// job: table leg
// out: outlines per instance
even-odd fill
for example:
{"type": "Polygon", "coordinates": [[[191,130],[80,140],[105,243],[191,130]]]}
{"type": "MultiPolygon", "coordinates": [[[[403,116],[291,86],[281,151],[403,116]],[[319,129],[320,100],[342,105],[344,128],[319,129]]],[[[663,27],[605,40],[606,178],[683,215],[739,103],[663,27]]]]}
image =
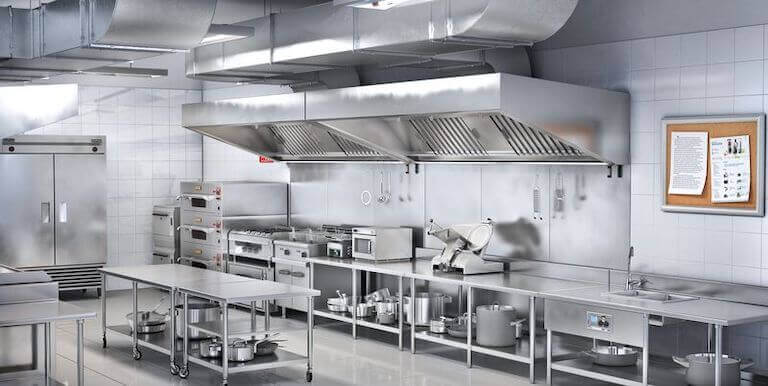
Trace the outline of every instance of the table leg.
{"type": "Polygon", "coordinates": [[[529,300],[529,356],[530,360],[529,367],[529,382],[534,385],[535,382],[535,351],[536,329],[536,320],[535,303],[536,297],[531,296],[529,300]]]}
{"type": "Polygon", "coordinates": [[[179,367],[175,362],[177,348],[176,329],[176,290],[172,288],[169,290],[170,304],[169,308],[170,322],[170,332],[169,336],[170,342],[170,371],[172,375],[177,375],[179,372],[179,367]]]}
{"type": "Polygon", "coordinates": [[[357,307],[358,287],[357,289],[358,283],[357,277],[358,275],[358,271],[352,268],[352,297],[353,301],[352,316],[352,335],[353,339],[357,339],[357,307]]]}
{"type": "Polygon", "coordinates": [[[229,363],[228,357],[229,351],[229,346],[227,342],[229,342],[228,317],[229,315],[227,302],[222,302],[220,303],[223,315],[222,316],[223,320],[222,321],[222,385],[228,385],[229,363]]]}
{"type": "Polygon", "coordinates": [[[182,366],[178,375],[182,378],[187,378],[189,371],[189,348],[188,350],[189,342],[189,325],[188,323],[190,315],[189,311],[188,302],[189,295],[187,293],[183,293],[183,306],[181,311],[184,315],[182,328],[183,330],[182,337],[183,335],[182,352],[182,366]]]}
{"type": "Polygon", "coordinates": [[[403,309],[403,278],[401,275],[398,279],[398,308],[397,312],[399,333],[398,336],[398,342],[399,350],[403,352],[404,340],[404,332],[403,309]]]}
{"type": "Polygon", "coordinates": [[[546,385],[552,385],[552,331],[548,329],[546,331],[546,385]]]}
{"type": "Polygon", "coordinates": [[[308,305],[307,310],[307,368],[306,379],[308,383],[312,381],[313,358],[314,332],[314,314],[313,316],[314,308],[314,300],[311,296],[307,298],[308,305]]]}
{"type": "Polygon", "coordinates": [[[410,345],[411,353],[415,354],[416,350],[415,341],[416,328],[415,323],[415,297],[416,291],[415,278],[410,278],[410,301],[409,306],[411,318],[410,331],[410,345]]]}
{"type": "Polygon", "coordinates": [[[53,350],[51,338],[51,323],[44,323],[45,355],[45,369],[46,383],[48,378],[55,376],[52,371],[53,350]]]}
{"type": "Polygon", "coordinates": [[[78,386],[84,386],[84,335],[83,331],[84,319],[79,319],[76,321],[77,325],[77,382],[78,386]]]}
{"type": "Polygon", "coordinates": [[[715,382],[715,386],[721,386],[722,384],[722,325],[715,325],[715,382]]]}
{"type": "Polygon", "coordinates": [[[714,337],[714,325],[710,324],[707,324],[707,352],[712,352],[713,348],[712,345],[714,337]]]}
{"type": "Polygon", "coordinates": [[[134,281],[132,283],[133,307],[133,318],[132,341],[132,346],[133,356],[134,360],[141,360],[141,352],[138,346],[138,328],[137,330],[138,322],[138,283],[134,281]]]}
{"type": "Polygon", "coordinates": [[[254,301],[250,302],[250,319],[251,331],[256,331],[257,327],[256,314],[256,303],[257,302],[254,301]]]}
{"type": "Polygon", "coordinates": [[[467,323],[467,334],[466,341],[467,345],[466,358],[466,366],[471,369],[472,365],[472,341],[473,337],[472,330],[472,320],[473,298],[473,287],[467,287],[466,294],[466,306],[468,316],[467,323]]]}
{"type": "Polygon", "coordinates": [[[102,342],[103,348],[107,348],[106,329],[107,325],[106,316],[107,301],[106,296],[107,298],[106,283],[106,274],[102,272],[101,275],[101,309],[102,313],[101,317],[102,331],[102,342]]]}
{"type": "MultiPolygon", "coordinates": [[[[271,330],[270,329],[270,322],[271,316],[269,310],[269,301],[265,299],[262,303],[263,310],[264,314],[264,329],[267,331],[271,330]]],[[[254,304],[255,306],[255,301],[254,304]]]]}
{"type": "Polygon", "coordinates": [[[642,370],[642,382],[643,386],[648,386],[649,361],[649,353],[650,349],[649,338],[649,328],[650,328],[648,315],[646,313],[643,317],[644,326],[643,333],[643,347],[642,370]]]}

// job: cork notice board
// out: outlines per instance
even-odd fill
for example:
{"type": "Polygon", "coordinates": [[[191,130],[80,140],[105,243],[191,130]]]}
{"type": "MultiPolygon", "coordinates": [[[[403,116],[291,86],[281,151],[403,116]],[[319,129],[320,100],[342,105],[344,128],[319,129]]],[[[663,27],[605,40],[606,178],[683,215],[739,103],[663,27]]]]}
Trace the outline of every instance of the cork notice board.
{"type": "Polygon", "coordinates": [[[672,212],[742,215],[747,216],[764,216],[764,170],[765,166],[764,121],[764,114],[741,115],[710,117],[705,116],[695,117],[665,118],[662,122],[661,175],[661,184],[662,210],[672,212]],[[749,135],[750,192],[746,202],[712,202],[712,191],[711,158],[709,142],[714,138],[749,135]],[[707,169],[703,192],[699,195],[669,194],[672,133],[677,132],[708,132],[707,145],[707,169]]]}

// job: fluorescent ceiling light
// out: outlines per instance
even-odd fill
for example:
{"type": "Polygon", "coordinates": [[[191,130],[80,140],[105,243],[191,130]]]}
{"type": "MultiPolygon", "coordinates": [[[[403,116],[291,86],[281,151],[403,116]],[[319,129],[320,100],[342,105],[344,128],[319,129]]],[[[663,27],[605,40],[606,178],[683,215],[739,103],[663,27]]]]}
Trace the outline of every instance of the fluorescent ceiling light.
{"type": "Polygon", "coordinates": [[[235,25],[212,24],[209,29],[205,37],[201,40],[200,44],[204,45],[229,41],[250,37],[254,35],[254,28],[252,27],[235,25]]]}
{"type": "Polygon", "coordinates": [[[156,78],[168,76],[168,70],[164,69],[129,67],[105,66],[76,72],[76,74],[85,75],[119,76],[129,77],[150,78],[156,78]]]}
{"type": "Polygon", "coordinates": [[[174,53],[187,52],[190,50],[169,48],[149,47],[136,46],[124,45],[100,44],[89,44],[89,48],[99,49],[116,50],[133,51],[146,52],[169,53],[174,53]]]}
{"type": "Polygon", "coordinates": [[[360,8],[380,10],[386,10],[397,7],[414,5],[433,1],[431,0],[334,0],[334,5],[345,5],[360,8]]]}

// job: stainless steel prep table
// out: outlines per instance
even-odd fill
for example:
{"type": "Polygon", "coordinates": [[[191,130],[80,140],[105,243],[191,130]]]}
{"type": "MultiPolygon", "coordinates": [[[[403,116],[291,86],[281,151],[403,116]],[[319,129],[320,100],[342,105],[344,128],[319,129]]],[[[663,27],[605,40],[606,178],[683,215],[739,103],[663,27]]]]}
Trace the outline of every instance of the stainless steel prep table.
{"type": "Polygon", "coordinates": [[[312,380],[313,324],[313,297],[320,295],[320,291],[311,289],[269,281],[251,279],[246,281],[225,283],[208,282],[208,283],[185,284],[179,287],[178,291],[183,295],[184,309],[187,309],[189,295],[209,300],[219,302],[224,313],[220,328],[206,326],[202,329],[222,337],[222,358],[220,363],[206,359],[189,356],[188,347],[188,325],[189,317],[185,317],[183,354],[184,362],[184,369],[188,368],[187,364],[190,359],[195,363],[199,364],[222,373],[222,383],[226,386],[229,373],[235,373],[294,365],[301,363],[307,363],[307,369],[306,378],[308,382],[312,380]],[[305,297],[308,305],[307,320],[307,353],[306,357],[278,349],[275,356],[264,359],[258,358],[251,362],[234,365],[230,364],[228,358],[228,345],[226,344],[233,335],[242,336],[251,336],[269,332],[269,313],[265,312],[265,329],[258,332],[253,324],[248,331],[239,331],[234,334],[230,332],[228,305],[235,303],[254,303],[260,301],[265,302],[277,299],[298,298],[305,297]]]}
{"type": "MultiPolygon", "coordinates": [[[[561,301],[571,303],[632,312],[642,314],[646,320],[652,315],[704,323],[714,326],[715,333],[714,337],[716,373],[719,373],[722,351],[722,327],[764,321],[768,320],[768,307],[757,306],[709,299],[697,299],[665,303],[632,299],[622,299],[615,296],[606,296],[607,292],[623,290],[620,286],[608,287],[604,285],[567,290],[541,291],[545,301],[561,301]]],[[[615,377],[607,377],[603,374],[590,371],[574,366],[552,363],[551,352],[552,331],[547,329],[547,383],[551,385],[551,370],[557,370],[608,381],[631,385],[648,385],[648,322],[644,326],[646,339],[643,349],[643,361],[642,380],[638,382],[629,380],[625,382],[615,377]]],[[[716,386],[720,386],[720,378],[716,377],[716,386]]]]}
{"type": "MultiPolygon", "coordinates": [[[[467,290],[467,310],[472,308],[472,290],[479,289],[521,295],[529,297],[529,342],[521,342],[510,348],[491,348],[476,345],[470,330],[465,342],[458,339],[411,329],[411,351],[415,354],[415,340],[422,340],[466,350],[468,367],[472,366],[472,353],[475,352],[529,364],[529,379],[532,384],[535,380],[536,334],[535,300],[542,291],[567,290],[594,286],[596,283],[562,279],[540,277],[509,272],[473,275],[462,275],[450,273],[434,272],[430,260],[416,259],[410,261],[381,263],[348,259],[325,257],[307,258],[313,278],[315,264],[337,267],[351,270],[353,283],[353,299],[357,299],[357,271],[370,272],[398,277],[400,300],[403,305],[403,278],[410,278],[410,292],[415,293],[415,280],[444,283],[457,286],[461,291],[467,290]]],[[[316,315],[353,324],[353,337],[356,337],[358,325],[396,333],[399,337],[399,346],[402,351],[404,330],[403,311],[400,306],[398,328],[359,319],[354,314],[350,317],[324,311],[315,311],[316,315]]]]}
{"type": "Polygon", "coordinates": [[[77,327],[76,339],[77,353],[77,384],[80,386],[84,385],[84,343],[83,324],[86,319],[94,319],[97,313],[88,311],[73,305],[57,301],[47,301],[45,302],[36,302],[0,305],[0,328],[41,324],[45,326],[45,373],[46,383],[53,375],[52,365],[55,359],[55,353],[51,342],[53,331],[50,323],[58,321],[76,321],[77,327]]]}
{"type": "MultiPolygon", "coordinates": [[[[112,276],[132,282],[134,325],[138,324],[136,319],[138,314],[138,283],[163,289],[169,292],[170,304],[170,309],[175,311],[177,288],[186,283],[210,283],[235,282],[253,280],[249,278],[178,264],[163,264],[159,265],[148,265],[100,268],[102,287],[106,289],[107,276],[112,276]]],[[[140,340],[136,331],[124,326],[115,326],[112,330],[121,334],[131,336],[134,359],[139,360],[141,357],[140,344],[169,355],[170,359],[170,372],[175,375],[180,373],[182,369],[176,364],[175,357],[177,349],[175,335],[175,317],[170,317],[170,328],[171,332],[168,343],[151,340],[140,340]]],[[[102,309],[102,315],[106,315],[107,299],[107,291],[102,291],[101,303],[102,309]]],[[[107,347],[106,331],[107,333],[106,317],[102,317],[103,347],[107,347]]],[[[181,374],[184,378],[187,368],[181,374]]]]}

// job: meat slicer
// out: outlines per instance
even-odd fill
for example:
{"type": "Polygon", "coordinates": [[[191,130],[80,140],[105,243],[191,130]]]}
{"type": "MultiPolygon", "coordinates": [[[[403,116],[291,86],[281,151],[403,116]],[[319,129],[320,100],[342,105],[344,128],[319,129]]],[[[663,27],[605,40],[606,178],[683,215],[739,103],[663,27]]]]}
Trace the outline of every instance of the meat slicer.
{"type": "Polygon", "coordinates": [[[431,218],[428,234],[442,241],[445,245],[441,253],[432,259],[433,269],[445,272],[456,272],[464,274],[474,274],[501,272],[505,269],[503,263],[484,260],[485,251],[493,235],[493,223],[491,219],[478,224],[460,224],[444,227],[437,224],[431,218]]]}

